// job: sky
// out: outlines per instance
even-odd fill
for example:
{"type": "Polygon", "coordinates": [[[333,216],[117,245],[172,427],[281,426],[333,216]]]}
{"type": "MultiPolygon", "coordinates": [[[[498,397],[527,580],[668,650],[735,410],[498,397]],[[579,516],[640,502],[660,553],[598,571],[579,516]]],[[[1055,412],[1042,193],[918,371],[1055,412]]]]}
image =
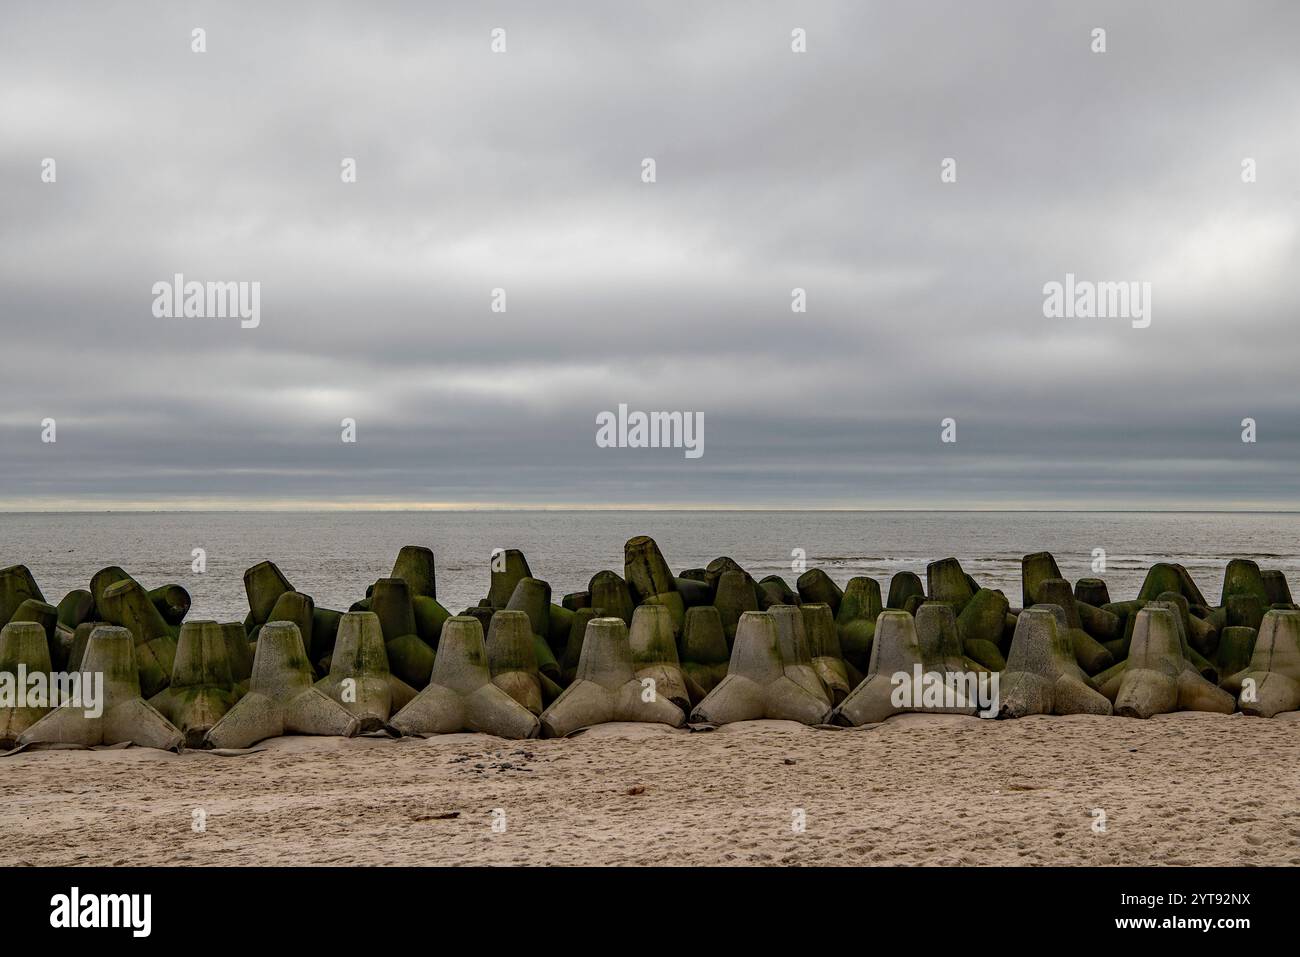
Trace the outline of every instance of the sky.
{"type": "Polygon", "coordinates": [[[8,0],[0,11],[0,509],[266,507],[1300,508],[1300,5],[1292,3],[794,2],[451,3],[39,2],[8,0]],[[1046,318],[1044,286],[1072,274],[1084,281],[1150,283],[1149,326],[1121,318],[1046,318]],[[260,283],[260,321],[156,315],[154,286],[180,273],[189,281],[260,283]],[[704,451],[598,446],[596,417],[619,407],[696,415],[704,451]],[[806,290],[806,312],[792,311],[793,289],[806,290]]]}

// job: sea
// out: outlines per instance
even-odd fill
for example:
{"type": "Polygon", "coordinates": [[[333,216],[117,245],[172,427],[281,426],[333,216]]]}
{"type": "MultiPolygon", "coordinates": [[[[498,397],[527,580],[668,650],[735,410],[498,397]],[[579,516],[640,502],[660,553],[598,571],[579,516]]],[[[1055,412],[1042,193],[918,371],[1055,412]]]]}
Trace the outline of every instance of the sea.
{"type": "Polygon", "coordinates": [[[1184,564],[1212,604],[1218,601],[1226,561],[1237,556],[1256,560],[1263,569],[1281,569],[1294,584],[1300,569],[1300,512],[738,511],[503,510],[499,511],[141,512],[0,513],[0,566],[27,564],[51,603],[74,588],[85,588],[99,568],[118,564],[149,588],[172,582],[183,585],[193,598],[189,619],[243,620],[248,608],[242,580],[243,570],[264,559],[273,560],[298,590],[311,595],[318,606],[346,610],[376,579],[387,576],[402,544],[425,545],[436,553],[438,600],[453,613],[475,604],[487,594],[492,550],[513,547],[524,551],[534,575],[551,583],[554,598],[586,588],[591,576],[605,568],[623,572],[623,543],[643,533],[656,539],[674,571],[706,566],[715,557],[729,555],[758,578],[777,573],[793,584],[802,568],[820,567],[841,584],[860,574],[878,579],[885,591],[894,572],[912,570],[924,578],[927,563],[953,555],[982,586],[1003,589],[1014,607],[1020,600],[1020,559],[1029,552],[1051,551],[1066,578],[1097,577],[1107,580],[1112,601],[1135,597],[1148,566],[1160,560],[1184,564]],[[203,549],[204,570],[195,572],[195,549],[203,549]]]}

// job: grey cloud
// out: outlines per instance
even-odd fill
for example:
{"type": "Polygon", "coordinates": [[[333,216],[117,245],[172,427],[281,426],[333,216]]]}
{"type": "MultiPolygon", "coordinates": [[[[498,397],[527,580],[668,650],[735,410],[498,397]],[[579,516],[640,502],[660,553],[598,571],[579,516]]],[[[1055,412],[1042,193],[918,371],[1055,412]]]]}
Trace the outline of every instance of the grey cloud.
{"type": "Polygon", "coordinates": [[[1300,11],[1286,3],[1041,4],[983,4],[688,4],[308,5],[277,8],[10,3],[0,45],[0,332],[0,508],[65,503],[441,502],[923,506],[1292,505],[1300,456],[1295,412],[1297,200],[1300,11]],[[1154,324],[1044,320],[1041,287],[1070,271],[1083,278],[1152,281],[1154,324]],[[155,320],[149,287],[172,275],[262,282],[263,326],[242,331],[235,320],[155,320]],[[624,401],[635,408],[703,411],[706,456],[689,462],[676,450],[597,450],[593,416],[624,401]],[[49,414],[61,422],[56,448],[39,443],[39,421],[49,414]],[[940,417],[959,419],[958,445],[939,445],[940,417]],[[337,441],[341,417],[361,423],[355,448],[337,441]],[[488,30],[506,27],[510,53],[488,53],[488,30]],[[506,315],[488,312],[489,291],[500,285],[510,296],[506,315]],[[1089,29],[1107,27],[1109,53],[1087,52],[1089,29]],[[41,157],[59,160],[58,185],[38,182],[41,157]],[[358,158],[359,183],[338,182],[341,157],[358,158]],[[1243,416],[1260,421],[1258,445],[1237,440],[1243,416]],[[958,184],[937,182],[942,157],[958,159],[958,184]],[[1259,183],[1239,183],[1241,157],[1259,160],[1259,183]],[[189,29],[207,28],[209,53],[189,53],[189,29]],[[809,53],[789,53],[791,27],[808,29],[809,53]],[[809,313],[789,312],[793,286],[808,289],[809,313]],[[659,182],[639,183],[643,156],[657,158],[659,182]]]}

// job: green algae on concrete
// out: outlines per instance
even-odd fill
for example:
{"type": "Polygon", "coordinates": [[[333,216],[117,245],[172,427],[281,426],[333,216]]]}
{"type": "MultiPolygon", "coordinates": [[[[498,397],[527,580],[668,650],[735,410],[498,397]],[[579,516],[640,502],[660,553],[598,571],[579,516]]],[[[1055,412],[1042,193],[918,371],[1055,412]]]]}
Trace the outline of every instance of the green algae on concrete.
{"type": "Polygon", "coordinates": [[[561,662],[561,685],[566,686],[574,680],[588,623],[594,618],[611,616],[605,614],[604,609],[587,607],[576,610],[570,624],[570,630],[561,662]]]}
{"type": "Polygon", "coordinates": [[[721,618],[717,608],[712,605],[687,609],[681,642],[680,659],[683,671],[688,680],[697,689],[691,692],[692,705],[696,704],[724,678],[727,672],[730,653],[721,618]]]}
{"type": "Polygon", "coordinates": [[[999,690],[1000,703],[998,717],[1017,718],[1032,714],[1112,714],[1111,702],[1097,691],[1077,663],[1064,613],[1057,605],[1026,608],[1019,616],[999,690]]]}
{"type": "Polygon", "coordinates": [[[116,582],[105,589],[100,599],[100,608],[106,620],[126,629],[133,635],[136,647],[134,657],[139,669],[139,682],[142,693],[150,698],[168,685],[174,664],[176,642],[169,627],[140,584],[133,579],[128,578],[116,582]]]}
{"type": "Polygon", "coordinates": [[[727,675],[694,709],[690,718],[693,722],[717,725],[739,721],[767,718],[799,721],[805,724],[821,724],[828,719],[832,710],[824,693],[818,694],[808,688],[796,660],[793,676],[787,674],[778,623],[772,612],[749,611],[743,614],[738,625],[727,675]]]}
{"type": "Polygon", "coordinates": [[[633,613],[636,606],[627,583],[622,577],[612,570],[601,570],[589,580],[590,607],[605,609],[606,616],[618,617],[624,620],[625,624],[630,625],[633,613]]]}
{"type": "Polygon", "coordinates": [[[1237,558],[1232,560],[1227,564],[1222,589],[1220,605],[1226,605],[1230,596],[1237,595],[1249,595],[1257,597],[1264,606],[1271,604],[1268,591],[1258,564],[1253,560],[1237,558]]]}
{"type": "Polygon", "coordinates": [[[214,621],[192,621],[181,626],[175,657],[175,662],[169,686],[150,699],[150,703],[182,732],[186,748],[202,747],[208,732],[229,710],[239,698],[229,660],[227,639],[222,626],[214,621]]]}
{"type": "Polygon", "coordinates": [[[298,627],[290,621],[268,621],[260,632],[247,692],[209,731],[205,738],[205,745],[215,748],[244,748],[264,739],[288,734],[354,736],[359,730],[360,722],[340,704],[315,687],[313,673],[298,627]]]}
{"type": "Polygon", "coordinates": [[[280,595],[286,592],[293,591],[293,587],[273,561],[262,561],[246,570],[243,577],[253,625],[260,625],[266,622],[280,595]]]}
{"type": "Polygon", "coordinates": [[[515,739],[536,737],[539,730],[538,718],[492,681],[483,631],[478,619],[470,616],[454,616],[445,623],[429,683],[389,723],[402,734],[419,736],[466,731],[479,732],[515,739]]]}
{"type": "Polygon", "coordinates": [[[1255,642],[1250,663],[1235,682],[1240,689],[1237,702],[1244,714],[1260,717],[1273,717],[1278,714],[1300,710],[1300,611],[1288,609],[1273,609],[1265,615],[1255,642]]]}
{"type": "Polygon", "coordinates": [[[655,694],[666,698],[680,709],[684,715],[689,712],[691,705],[690,697],[679,659],[671,611],[662,605],[646,604],[636,608],[628,639],[635,677],[644,685],[647,680],[653,682],[650,687],[655,694]]]}
{"type": "Polygon", "coordinates": [[[1083,629],[1081,620],[1071,586],[1063,579],[1043,579],[1036,586],[1035,591],[1038,596],[1037,604],[1049,604],[1061,607],[1065,614],[1076,659],[1086,673],[1092,675],[1099,673],[1114,664],[1114,655],[1083,629]]]}
{"type": "Polygon", "coordinates": [[[45,599],[29,569],[23,565],[13,565],[0,570],[0,627],[8,623],[21,605],[29,599],[44,603],[45,599]]]}
{"type": "Polygon", "coordinates": [[[804,572],[796,582],[796,587],[803,603],[821,603],[829,606],[833,615],[838,613],[843,597],[843,591],[822,568],[811,568],[804,572]]]}
{"type": "Polygon", "coordinates": [[[730,570],[723,573],[718,579],[714,606],[718,611],[729,646],[734,642],[738,624],[744,614],[759,610],[757,596],[752,585],[752,579],[745,572],[738,570],[730,570]]]}
{"type": "Polygon", "coordinates": [[[660,722],[677,728],[686,720],[682,710],[636,677],[627,627],[619,617],[597,617],[588,622],[574,680],[541,715],[541,730],[544,737],[562,737],[584,727],[616,721],[660,722]]]}
{"type": "Polygon", "coordinates": [[[889,589],[886,607],[890,609],[904,610],[909,599],[919,596],[923,600],[925,594],[924,585],[916,573],[909,571],[900,571],[892,576],[889,589]]]}
{"type": "Polygon", "coordinates": [[[1228,626],[1220,634],[1220,638],[1214,661],[1220,674],[1225,680],[1220,682],[1222,687],[1226,685],[1226,679],[1244,671],[1250,663],[1257,638],[1257,631],[1253,628],[1237,626],[1228,626]]]}
{"type": "Polygon", "coordinates": [[[1049,552],[1043,551],[1022,556],[1022,608],[1028,608],[1042,601],[1037,594],[1038,585],[1045,580],[1064,578],[1053,555],[1049,552]]]}
{"type": "Polygon", "coordinates": [[[1096,608],[1101,609],[1111,601],[1107,585],[1104,580],[1097,578],[1081,578],[1075,584],[1074,594],[1077,601],[1088,604],[1096,608]]]}
{"type": "MultiPolygon", "coordinates": [[[[842,654],[836,622],[828,605],[821,603],[806,603],[798,607],[803,619],[803,630],[806,637],[808,653],[811,665],[829,696],[832,705],[838,705],[849,693],[857,682],[850,677],[850,666],[842,654]]],[[[769,611],[779,607],[793,607],[789,606],[773,606],[769,611]]],[[[845,607],[842,602],[841,612],[845,607]]]]}
{"type": "Polygon", "coordinates": [[[528,615],[524,611],[504,609],[492,616],[485,642],[490,672],[493,683],[533,714],[540,715],[543,707],[541,683],[532,628],[528,615]]]}
{"type": "Polygon", "coordinates": [[[357,733],[364,734],[386,729],[391,716],[415,698],[416,690],[391,673],[381,627],[377,616],[371,612],[351,612],[341,616],[328,674],[314,684],[316,688],[355,717],[358,723],[357,733]]]}
{"type": "Polygon", "coordinates": [[[930,601],[952,604],[955,612],[959,613],[972,598],[976,590],[972,588],[970,580],[955,557],[950,557],[929,563],[927,567],[927,594],[930,601]]]}
{"type": "Polygon", "coordinates": [[[1285,573],[1279,570],[1263,570],[1261,574],[1269,605],[1288,605],[1293,604],[1293,599],[1285,573]]]}
{"type": "Polygon", "coordinates": [[[102,626],[95,629],[87,643],[81,669],[83,681],[87,674],[102,675],[102,711],[96,715],[88,714],[84,701],[68,703],[51,711],[20,734],[17,740],[18,745],[49,744],[74,744],[91,747],[126,743],[173,751],[182,745],[183,736],[177,728],[142,698],[139,671],[135,658],[138,647],[130,631],[119,626],[102,626]]]}
{"type": "Polygon", "coordinates": [[[494,550],[491,560],[490,586],[487,601],[489,606],[495,609],[505,608],[519,581],[524,578],[532,578],[532,573],[523,552],[517,549],[494,550]]]}
{"type": "Polygon", "coordinates": [[[84,589],[74,589],[66,594],[57,605],[57,615],[58,623],[70,629],[75,630],[77,626],[92,619],[95,609],[95,602],[91,593],[84,589]]]}
{"type": "Polygon", "coordinates": [[[639,604],[644,603],[653,597],[676,591],[675,576],[654,539],[641,534],[630,539],[624,545],[624,574],[634,600],[639,604]]]}
{"type": "MultiPolygon", "coordinates": [[[[11,676],[15,683],[21,667],[29,675],[34,674],[49,675],[52,669],[49,647],[44,629],[34,622],[12,622],[0,628],[0,674],[11,676]]],[[[19,735],[50,711],[49,706],[35,706],[25,703],[20,707],[16,696],[12,705],[0,706],[0,749],[8,749],[13,747],[19,735]]]]}
{"type": "Polygon", "coordinates": [[[412,598],[421,596],[437,600],[435,559],[433,551],[427,547],[414,545],[401,546],[389,577],[402,579],[407,582],[412,598]]]}
{"type": "Polygon", "coordinates": [[[1231,696],[1205,679],[1185,656],[1176,606],[1153,600],[1137,614],[1128,660],[1115,699],[1114,712],[1123,717],[1148,718],[1155,714],[1184,710],[1208,711],[1228,714],[1236,708],[1231,696]]]}

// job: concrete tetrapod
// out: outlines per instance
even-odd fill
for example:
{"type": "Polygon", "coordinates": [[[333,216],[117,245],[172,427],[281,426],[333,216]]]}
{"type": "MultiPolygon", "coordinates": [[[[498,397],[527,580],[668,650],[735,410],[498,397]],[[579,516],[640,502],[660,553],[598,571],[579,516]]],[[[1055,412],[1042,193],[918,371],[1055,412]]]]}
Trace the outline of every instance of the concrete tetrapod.
{"type": "Polygon", "coordinates": [[[548,583],[531,577],[526,577],[519,580],[506,606],[507,610],[524,612],[528,618],[532,629],[534,648],[538,671],[556,683],[561,679],[560,667],[546,639],[549,629],[549,621],[551,589],[548,583]]]}
{"type": "Polygon", "coordinates": [[[540,715],[543,707],[541,681],[538,669],[534,636],[528,615],[523,611],[504,609],[494,614],[488,628],[486,642],[489,669],[493,683],[534,715],[540,715]]]}
{"type": "MultiPolygon", "coordinates": [[[[820,694],[809,689],[797,661],[790,662],[794,677],[787,673],[787,664],[782,658],[781,638],[777,620],[772,613],[751,611],[741,616],[732,650],[728,674],[692,712],[691,721],[719,725],[738,721],[768,718],[798,721],[805,724],[825,723],[832,710],[823,690],[820,694]]],[[[800,611],[792,606],[776,606],[790,608],[797,616],[800,611]]]]}
{"type": "Polygon", "coordinates": [[[100,713],[93,716],[87,715],[86,700],[69,702],[45,715],[18,736],[18,745],[45,743],[72,743],[89,747],[127,743],[173,751],[182,744],[183,736],[177,728],[141,697],[139,674],[135,659],[136,645],[131,633],[125,627],[103,626],[95,629],[87,644],[81,669],[83,683],[88,675],[102,674],[100,713]]]}
{"type": "Polygon", "coordinates": [[[1064,578],[1054,557],[1050,552],[1043,551],[1022,556],[1022,608],[1029,608],[1043,601],[1038,594],[1038,587],[1044,580],[1064,578]]]}
{"type": "Polygon", "coordinates": [[[176,642],[168,626],[140,584],[133,579],[127,578],[105,588],[100,600],[102,610],[109,622],[127,629],[133,636],[136,646],[134,657],[139,669],[141,691],[147,697],[151,697],[168,685],[174,664],[176,642]]]}
{"type": "Polygon", "coordinates": [[[1245,714],[1261,717],[1272,717],[1280,713],[1300,710],[1300,611],[1274,608],[1265,615],[1256,641],[1250,663],[1236,683],[1242,687],[1238,703],[1245,714]]]}
{"type": "Polygon", "coordinates": [[[838,613],[845,594],[822,568],[812,568],[804,572],[797,580],[796,587],[803,603],[822,603],[829,606],[834,616],[838,613]]]}
{"type": "Polygon", "coordinates": [[[587,626],[575,680],[541,715],[542,734],[546,737],[562,737],[584,727],[615,721],[635,721],[667,724],[676,728],[686,720],[683,711],[661,694],[646,694],[648,689],[635,675],[627,629],[621,618],[606,617],[592,619],[587,626]]]}
{"type": "Polygon", "coordinates": [[[252,672],[253,650],[240,622],[231,622],[220,625],[227,650],[227,658],[233,681],[237,684],[248,681],[252,672]]]}
{"type": "Polygon", "coordinates": [[[272,561],[263,561],[247,569],[243,576],[252,625],[260,625],[265,623],[281,594],[292,591],[293,587],[277,566],[272,561]]]}
{"type": "Polygon", "coordinates": [[[572,682],[576,673],[587,625],[595,617],[609,617],[602,608],[580,608],[574,612],[561,664],[562,685],[566,686],[572,682]]]}
{"type": "Polygon", "coordinates": [[[40,706],[19,706],[17,694],[21,667],[27,675],[48,675],[51,671],[51,661],[46,634],[39,624],[28,622],[6,624],[0,630],[0,681],[13,681],[4,696],[9,701],[0,700],[0,749],[11,748],[18,736],[50,711],[48,696],[40,706]]]}
{"type": "Polygon", "coordinates": [[[1003,634],[1010,603],[1001,592],[988,589],[979,589],[957,617],[958,629],[966,655],[992,671],[1001,671],[1007,666],[999,644],[1003,634]]]}
{"type": "Polygon", "coordinates": [[[1236,709],[1232,696],[1205,679],[1185,656],[1176,608],[1163,603],[1151,602],[1138,613],[1128,657],[1115,700],[1114,713],[1125,717],[1148,718],[1154,714],[1185,710],[1231,713],[1236,709]]]}
{"type": "Polygon", "coordinates": [[[436,582],[435,559],[432,550],[424,546],[406,545],[401,547],[389,577],[406,580],[412,597],[422,596],[436,599],[436,582]]]}
{"type": "Polygon", "coordinates": [[[53,655],[57,644],[58,612],[56,607],[45,602],[34,599],[28,599],[21,604],[9,620],[9,623],[34,623],[40,625],[46,636],[53,655]]]}
{"type": "Polygon", "coordinates": [[[923,662],[928,670],[944,673],[959,673],[975,670],[989,670],[965,656],[954,607],[950,603],[930,601],[918,608],[914,617],[923,662]]]}
{"type": "Polygon", "coordinates": [[[956,613],[960,613],[977,589],[973,588],[968,577],[955,557],[951,557],[930,563],[927,567],[927,591],[930,601],[950,603],[956,613]]]}
{"type": "Polygon", "coordinates": [[[392,718],[390,724],[402,734],[419,736],[466,731],[481,732],[514,739],[535,737],[540,729],[538,718],[492,681],[482,627],[476,617],[453,616],[444,626],[430,681],[413,700],[392,718]]]}
{"type": "Polygon", "coordinates": [[[1240,673],[1244,674],[1250,663],[1257,638],[1257,631],[1253,628],[1237,626],[1224,627],[1221,634],[1214,662],[1223,678],[1219,684],[1227,690],[1232,690],[1229,686],[1230,681],[1240,673]]]}
{"type": "MultiPolygon", "coordinates": [[[[857,682],[851,679],[849,671],[850,667],[842,654],[835,620],[828,605],[821,603],[810,603],[799,606],[803,621],[803,630],[807,640],[807,649],[811,665],[829,696],[831,705],[837,705],[844,700],[857,682]]],[[[773,606],[772,611],[779,607],[792,606],[773,606]]]]}
{"type": "Polygon", "coordinates": [[[803,606],[783,606],[771,606],[769,611],[776,623],[778,636],[778,649],[785,676],[796,684],[823,699],[828,708],[833,705],[832,691],[825,684],[813,664],[803,606]]]}
{"type": "Polygon", "coordinates": [[[869,664],[876,620],[883,609],[879,583],[870,577],[860,576],[851,579],[846,587],[838,610],[834,615],[838,643],[844,659],[853,665],[858,672],[864,673],[869,664]]]}
{"type": "MultiPolygon", "coordinates": [[[[918,673],[941,673],[948,670],[949,659],[959,652],[959,641],[955,635],[955,623],[951,633],[957,647],[942,647],[942,629],[932,629],[935,641],[933,650],[937,657],[934,661],[925,661],[914,616],[899,609],[887,609],[878,617],[871,658],[866,676],[833,713],[833,723],[849,727],[880,722],[897,713],[916,711],[973,715],[976,710],[959,690],[956,694],[954,707],[932,707],[923,703],[906,706],[898,693],[906,682],[913,682],[918,673]]],[[[921,608],[946,608],[951,616],[951,609],[945,605],[926,605],[921,608]]]]}
{"type": "Polygon", "coordinates": [[[645,689],[647,680],[652,681],[655,694],[668,700],[686,714],[690,711],[691,703],[686,681],[679,661],[670,610],[666,606],[652,604],[639,606],[634,613],[628,641],[635,676],[645,689]]]}
{"type": "Polygon", "coordinates": [[[233,706],[239,697],[230,666],[227,641],[221,625],[213,621],[195,621],[182,624],[169,686],[150,699],[150,703],[182,732],[186,748],[200,748],[208,732],[233,706]]]}
{"type": "Polygon", "coordinates": [[[371,612],[350,612],[343,615],[340,621],[328,675],[316,682],[315,687],[354,716],[358,722],[357,733],[366,734],[386,728],[390,717],[416,697],[416,690],[391,673],[378,616],[371,612]]]}
{"type": "Polygon", "coordinates": [[[590,579],[589,585],[590,597],[590,607],[604,609],[607,617],[620,617],[629,626],[636,606],[627,583],[622,577],[612,570],[602,570],[590,579]]]}
{"type": "Polygon", "coordinates": [[[917,574],[910,571],[900,571],[891,578],[886,607],[890,609],[903,610],[909,599],[915,596],[924,597],[924,586],[917,574]]]}
{"type": "Polygon", "coordinates": [[[111,585],[130,578],[129,574],[119,566],[108,566],[98,571],[91,577],[89,590],[95,602],[94,616],[103,617],[103,610],[102,597],[105,590],[111,585]]]}
{"type": "Polygon", "coordinates": [[[759,610],[765,610],[776,604],[787,604],[800,605],[802,601],[797,592],[781,576],[771,575],[765,577],[759,581],[759,610]]]}
{"type": "Polygon", "coordinates": [[[379,579],[373,587],[370,600],[370,609],[378,616],[384,638],[390,671],[413,688],[422,688],[428,681],[435,662],[435,650],[420,638],[409,586],[405,580],[400,578],[379,579]]]}
{"type": "MultiPolygon", "coordinates": [[[[1264,586],[1266,590],[1269,604],[1292,604],[1293,600],[1289,585],[1284,572],[1279,570],[1265,570],[1261,573],[1264,586]]],[[[59,607],[62,613],[62,602],[59,607]]]]}
{"type": "Polygon", "coordinates": [[[204,743],[215,748],[244,748],[267,738],[290,734],[354,736],[358,731],[360,722],[341,705],[313,686],[313,673],[297,626],[289,622],[268,622],[262,627],[257,644],[248,692],[208,732],[204,743]]]}
{"type": "Polygon", "coordinates": [[[747,573],[739,570],[727,570],[718,579],[714,604],[720,616],[724,633],[730,648],[733,644],[738,624],[745,613],[758,610],[758,599],[752,584],[752,580],[747,573]]]}
{"type": "Polygon", "coordinates": [[[654,539],[648,536],[634,536],[625,543],[624,552],[625,577],[634,600],[639,604],[659,604],[668,607],[672,615],[675,634],[679,634],[684,622],[685,604],[683,597],[677,589],[675,577],[654,539]]]}
{"type": "Polygon", "coordinates": [[[1009,651],[1006,669],[1000,680],[999,718],[1018,718],[1033,714],[1112,714],[1112,703],[1095,689],[1077,663],[1064,614],[1057,606],[1040,605],[1021,611],[1009,651]]]}
{"type": "Polygon", "coordinates": [[[1231,559],[1225,569],[1225,574],[1222,588],[1220,605],[1226,605],[1230,596],[1237,595],[1254,595],[1266,608],[1271,602],[1260,568],[1255,561],[1247,559],[1231,559]]]}
{"type": "Polygon", "coordinates": [[[39,602],[44,602],[44,597],[29,569],[23,565],[14,565],[0,570],[0,627],[8,623],[22,603],[32,598],[39,602]]]}
{"type": "Polygon", "coordinates": [[[711,605],[687,609],[681,642],[680,658],[682,669],[688,681],[688,686],[693,704],[697,704],[726,676],[730,654],[721,618],[716,607],[711,605]]]}
{"type": "Polygon", "coordinates": [[[1101,609],[1111,601],[1107,585],[1104,580],[1097,578],[1081,578],[1075,584],[1074,594],[1077,601],[1091,605],[1095,608],[1101,609]]]}
{"type": "Polygon", "coordinates": [[[492,554],[488,606],[495,609],[505,608],[511,597],[519,581],[524,578],[531,578],[532,574],[524,554],[518,549],[495,550],[492,554]]]}
{"type": "Polygon", "coordinates": [[[315,609],[314,600],[308,595],[294,591],[288,591],[280,595],[268,616],[268,622],[290,622],[298,628],[309,662],[314,660],[310,654],[313,648],[314,614],[315,609]]]}
{"type": "Polygon", "coordinates": [[[1036,604],[1050,604],[1062,608],[1068,624],[1071,642],[1078,664],[1088,675],[1097,674],[1114,664],[1114,658],[1110,651],[1084,630],[1072,588],[1065,579],[1043,579],[1035,585],[1036,604]]]}
{"type": "Polygon", "coordinates": [[[171,583],[148,591],[149,598],[165,621],[173,627],[179,627],[182,623],[191,606],[191,597],[186,589],[182,585],[171,583]]]}
{"type": "Polygon", "coordinates": [[[57,606],[58,623],[74,630],[79,625],[91,619],[95,609],[95,600],[89,591],[84,589],[74,589],[65,595],[57,606]]]}

